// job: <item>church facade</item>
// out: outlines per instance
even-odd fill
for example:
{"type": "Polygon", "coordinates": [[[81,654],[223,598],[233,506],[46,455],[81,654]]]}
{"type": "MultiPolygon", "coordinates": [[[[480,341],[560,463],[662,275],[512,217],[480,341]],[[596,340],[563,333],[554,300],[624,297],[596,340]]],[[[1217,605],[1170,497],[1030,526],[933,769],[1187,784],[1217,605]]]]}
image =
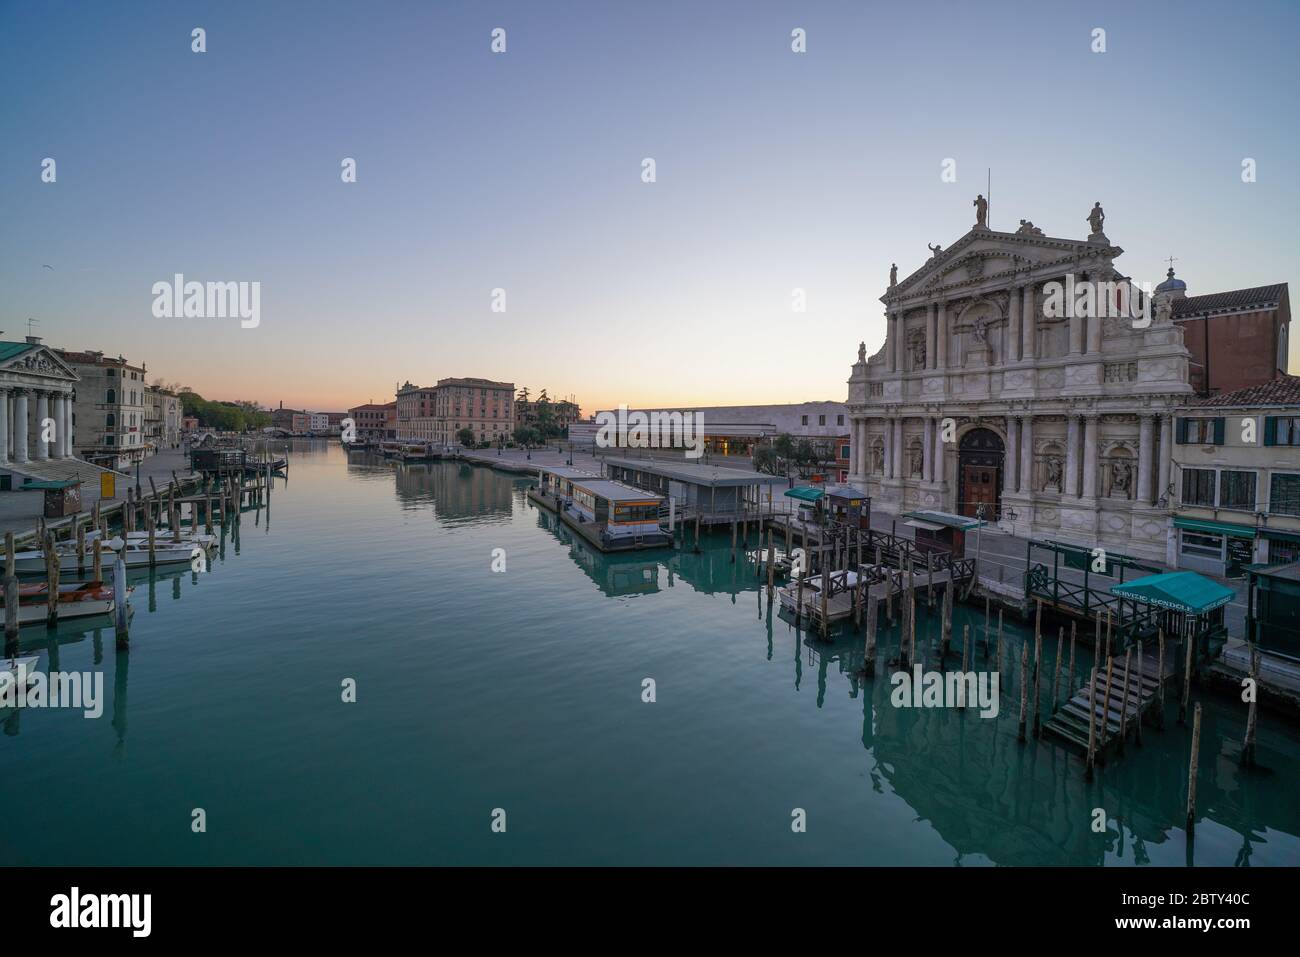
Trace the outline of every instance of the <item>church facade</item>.
{"type": "Polygon", "coordinates": [[[921,507],[984,517],[1020,537],[1048,538],[1163,561],[1166,556],[1173,413],[1189,397],[1188,353],[1161,287],[1141,291],[1113,265],[1123,251],[1105,236],[1100,203],[1087,218],[1092,233],[1083,239],[1053,238],[1023,220],[1015,233],[987,228],[984,198],[976,199],[977,224],[948,249],[932,246],[929,260],[901,281],[894,269],[884,297],[888,332],[882,349],[868,359],[862,345],[848,381],[852,435],[850,480],[873,496],[873,507],[895,513],[921,507]]]}

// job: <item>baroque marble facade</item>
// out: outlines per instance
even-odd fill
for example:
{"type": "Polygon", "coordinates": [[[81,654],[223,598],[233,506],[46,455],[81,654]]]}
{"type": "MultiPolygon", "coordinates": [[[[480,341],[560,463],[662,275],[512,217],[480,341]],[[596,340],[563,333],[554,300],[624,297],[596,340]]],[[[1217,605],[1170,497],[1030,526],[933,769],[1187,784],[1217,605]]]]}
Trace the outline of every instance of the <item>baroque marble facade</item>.
{"type": "Polygon", "coordinates": [[[887,336],[881,351],[868,358],[862,346],[848,382],[853,435],[850,480],[871,494],[874,508],[895,513],[919,507],[986,516],[1018,536],[1054,539],[1164,560],[1174,409],[1188,396],[1188,352],[1159,292],[1148,305],[1150,320],[1093,314],[1060,316],[1045,308],[1052,282],[1129,283],[1112,263],[1124,252],[1104,235],[1096,206],[1090,236],[1083,240],[1051,238],[1029,223],[1013,234],[977,225],[946,250],[935,246],[928,261],[885,293],[887,336]]]}

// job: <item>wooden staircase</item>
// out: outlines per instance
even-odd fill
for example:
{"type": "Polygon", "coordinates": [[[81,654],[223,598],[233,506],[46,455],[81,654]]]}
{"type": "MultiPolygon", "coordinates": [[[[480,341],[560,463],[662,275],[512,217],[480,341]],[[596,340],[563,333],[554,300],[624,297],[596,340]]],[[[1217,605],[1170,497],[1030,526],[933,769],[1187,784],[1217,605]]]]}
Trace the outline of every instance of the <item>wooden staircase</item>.
{"type": "MultiPolygon", "coordinates": [[[[1109,697],[1107,701],[1105,668],[1099,668],[1093,711],[1095,715],[1094,731],[1098,755],[1120,742],[1121,728],[1126,735],[1134,731],[1142,716],[1156,704],[1160,684],[1156,676],[1158,663],[1155,657],[1145,654],[1141,663],[1141,681],[1136,660],[1127,681],[1128,691],[1125,697],[1126,673],[1123,659],[1115,659],[1111,675],[1109,697]]],[[[1043,728],[1087,752],[1089,744],[1089,687],[1086,683],[1075,695],[1061,705],[1043,728]]]]}

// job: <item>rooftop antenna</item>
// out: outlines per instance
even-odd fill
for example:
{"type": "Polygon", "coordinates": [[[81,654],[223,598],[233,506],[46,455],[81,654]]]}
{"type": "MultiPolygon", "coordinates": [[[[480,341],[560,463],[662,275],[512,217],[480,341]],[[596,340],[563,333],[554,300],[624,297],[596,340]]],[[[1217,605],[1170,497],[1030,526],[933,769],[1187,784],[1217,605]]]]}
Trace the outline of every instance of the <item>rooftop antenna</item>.
{"type": "Polygon", "coordinates": [[[30,337],[33,333],[32,328],[34,323],[35,324],[40,321],[34,318],[28,317],[26,321],[27,323],[27,335],[30,337]]]}
{"type": "Polygon", "coordinates": [[[990,230],[992,228],[991,223],[991,167],[987,168],[986,183],[986,225],[990,230]]]}

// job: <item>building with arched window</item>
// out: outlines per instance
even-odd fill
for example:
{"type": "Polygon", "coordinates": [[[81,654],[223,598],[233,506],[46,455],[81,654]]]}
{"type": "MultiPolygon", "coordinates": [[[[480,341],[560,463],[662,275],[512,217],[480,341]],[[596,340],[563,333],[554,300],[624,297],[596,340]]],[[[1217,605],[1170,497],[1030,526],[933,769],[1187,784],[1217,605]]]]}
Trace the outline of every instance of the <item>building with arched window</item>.
{"type": "Polygon", "coordinates": [[[883,347],[869,358],[864,343],[850,373],[848,402],[854,437],[850,480],[869,492],[875,507],[891,512],[930,508],[996,519],[1016,535],[1050,538],[1165,560],[1174,413],[1190,396],[1188,352],[1169,297],[1120,273],[1114,264],[1124,251],[1101,232],[1104,215],[1098,204],[1089,218],[1094,230],[1084,239],[1052,237],[1023,220],[1014,233],[989,229],[982,208],[978,224],[947,249],[932,245],[930,257],[902,280],[895,270],[884,296],[887,332],[883,347]]]}

